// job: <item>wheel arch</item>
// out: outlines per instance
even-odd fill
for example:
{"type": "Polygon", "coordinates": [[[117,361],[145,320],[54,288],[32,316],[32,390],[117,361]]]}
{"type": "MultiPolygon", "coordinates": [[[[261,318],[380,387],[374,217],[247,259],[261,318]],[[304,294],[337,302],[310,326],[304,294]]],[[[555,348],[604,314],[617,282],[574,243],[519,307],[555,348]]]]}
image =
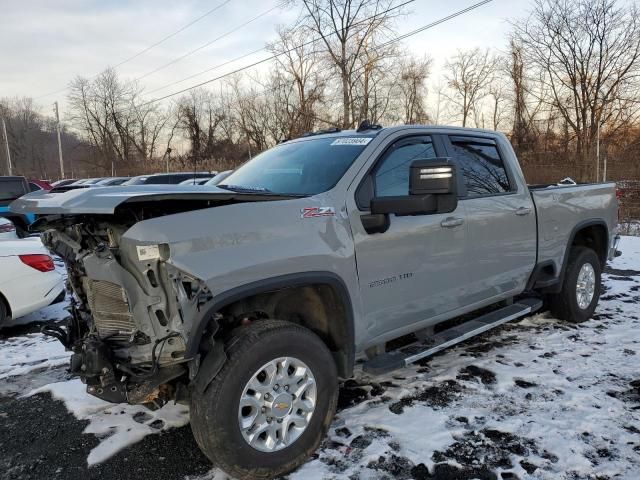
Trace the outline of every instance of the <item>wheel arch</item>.
{"type": "Polygon", "coordinates": [[[608,227],[606,223],[603,219],[590,219],[577,223],[572,230],[569,236],[563,258],[562,265],[558,279],[559,281],[548,291],[555,294],[561,290],[567,267],[571,248],[574,246],[585,246],[593,249],[596,253],[601,262],[601,266],[603,269],[607,259],[608,243],[609,239],[608,234],[608,227]]]}
{"type": "Polygon", "coordinates": [[[564,258],[563,263],[563,271],[565,269],[568,257],[568,253],[571,247],[576,246],[585,246],[593,249],[598,256],[601,262],[601,268],[606,263],[607,257],[609,237],[608,236],[608,228],[606,222],[600,219],[594,219],[578,223],[572,231],[564,258]]]}
{"type": "Polygon", "coordinates": [[[11,306],[8,300],[4,294],[0,291],[0,303],[5,307],[7,319],[13,318],[12,317],[12,311],[11,306]]]}
{"type": "MultiPolygon", "coordinates": [[[[199,352],[202,338],[208,326],[216,314],[240,304],[269,296],[277,296],[272,309],[277,313],[302,314],[297,322],[315,332],[328,346],[334,356],[339,375],[345,378],[351,376],[355,360],[354,313],[350,295],[344,282],[336,273],[325,271],[314,271],[288,274],[261,280],[230,289],[215,296],[197,318],[188,340],[185,358],[195,358],[199,352]],[[303,308],[318,301],[322,302],[324,315],[320,313],[303,315],[310,311],[303,308]],[[304,296],[301,302],[291,301],[296,296],[304,296]]],[[[286,321],[292,318],[279,318],[286,321]]]]}

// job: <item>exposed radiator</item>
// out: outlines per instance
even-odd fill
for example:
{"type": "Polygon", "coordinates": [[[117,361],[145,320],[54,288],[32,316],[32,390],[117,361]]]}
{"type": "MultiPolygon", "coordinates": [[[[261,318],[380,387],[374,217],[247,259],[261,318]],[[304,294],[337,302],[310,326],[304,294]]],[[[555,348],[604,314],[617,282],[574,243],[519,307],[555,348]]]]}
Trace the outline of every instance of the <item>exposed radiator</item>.
{"type": "Polygon", "coordinates": [[[119,285],[105,281],[94,280],[84,277],[83,284],[88,300],[88,304],[92,314],[96,328],[101,338],[112,341],[124,341],[130,338],[132,334],[136,331],[135,323],[129,309],[128,301],[125,292],[119,285]]]}

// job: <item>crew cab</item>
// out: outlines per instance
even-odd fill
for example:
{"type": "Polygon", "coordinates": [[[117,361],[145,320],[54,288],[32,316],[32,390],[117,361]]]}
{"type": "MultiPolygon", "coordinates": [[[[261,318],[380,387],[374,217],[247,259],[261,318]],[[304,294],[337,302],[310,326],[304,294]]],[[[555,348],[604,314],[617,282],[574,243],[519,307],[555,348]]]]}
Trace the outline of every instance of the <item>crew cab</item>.
{"type": "Polygon", "coordinates": [[[75,190],[63,194],[33,193],[12,203],[13,212],[39,214],[36,225],[46,245],[65,260],[73,293],[72,320],[67,329],[51,328],[46,332],[57,337],[73,352],[70,369],[85,381],[89,393],[106,400],[159,406],[170,400],[190,402],[192,431],[201,449],[218,466],[237,478],[270,478],[299,467],[320,443],[335,413],[339,378],[352,377],[358,357],[366,374],[384,374],[547,305],[555,316],[576,323],[590,318],[600,295],[600,275],[606,261],[617,253],[617,201],[613,184],[528,186],[506,136],[492,131],[447,127],[407,126],[384,128],[364,123],[357,131],[330,130],[281,143],[242,165],[216,186],[146,186],[75,190]],[[400,349],[388,352],[390,340],[408,338],[400,349]]]}

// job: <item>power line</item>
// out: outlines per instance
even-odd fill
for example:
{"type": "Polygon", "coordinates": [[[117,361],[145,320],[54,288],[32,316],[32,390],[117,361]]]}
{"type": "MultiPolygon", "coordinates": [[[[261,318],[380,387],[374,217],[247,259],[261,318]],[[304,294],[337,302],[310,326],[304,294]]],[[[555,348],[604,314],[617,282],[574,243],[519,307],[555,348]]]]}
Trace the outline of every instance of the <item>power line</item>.
{"type": "Polygon", "coordinates": [[[261,52],[264,51],[264,48],[260,48],[255,50],[234,58],[230,60],[224,62],[220,64],[215,65],[204,70],[181,79],[164,85],[149,91],[146,93],[148,94],[156,92],[177,84],[217,69],[240,60],[261,52]]]}
{"type": "MultiPolygon", "coordinates": [[[[201,75],[208,72],[250,56],[267,49],[263,46],[262,48],[249,52],[220,64],[208,68],[195,74],[189,76],[162,86],[152,90],[147,93],[152,93],[201,75]]],[[[320,41],[323,37],[317,37],[284,51],[270,56],[253,64],[241,68],[239,71],[255,66],[291,52],[295,50],[320,41]]],[[[408,0],[404,2],[379,13],[373,15],[353,24],[352,26],[358,25],[390,12],[396,10],[416,1],[417,0],[408,0]]],[[[218,77],[181,91],[174,94],[169,95],[169,97],[197,87],[224,77],[238,72],[236,70],[221,77],[218,77]]],[[[143,105],[164,99],[164,97],[143,104],[143,105]]],[[[334,33],[327,35],[328,36],[335,35],[335,31],[334,33]]]]}
{"type": "MultiPolygon", "coordinates": [[[[117,68],[146,53],[152,49],[163,43],[187,29],[232,1],[233,0],[222,0],[224,1],[175,31],[149,46],[140,51],[139,52],[115,65],[113,68],[117,68]]],[[[66,91],[69,87],[66,87],[53,92],[51,92],[34,98],[37,99],[42,98],[66,91]]],[[[92,78],[98,75],[96,73],[92,78]]]]}
{"type": "MultiPolygon", "coordinates": [[[[139,106],[144,106],[158,102],[167,99],[213,82],[230,76],[240,72],[254,67],[276,58],[292,51],[320,40],[319,37],[285,51],[257,61],[229,72],[180,90],[149,101],[143,103],[139,106]]],[[[463,9],[462,9],[442,18],[399,36],[391,40],[376,47],[381,48],[388,45],[402,40],[427,30],[480,7],[493,1],[494,0],[483,0],[463,9]]],[[[405,3],[410,3],[415,0],[411,0],[405,3]]],[[[379,14],[370,18],[376,18],[379,14]]]]}
{"type": "Polygon", "coordinates": [[[257,20],[267,15],[277,9],[282,7],[285,3],[279,3],[274,6],[245,22],[224,33],[212,40],[203,44],[168,62],[144,74],[135,80],[141,80],[182,60],[187,57],[211,45],[257,20]]]}

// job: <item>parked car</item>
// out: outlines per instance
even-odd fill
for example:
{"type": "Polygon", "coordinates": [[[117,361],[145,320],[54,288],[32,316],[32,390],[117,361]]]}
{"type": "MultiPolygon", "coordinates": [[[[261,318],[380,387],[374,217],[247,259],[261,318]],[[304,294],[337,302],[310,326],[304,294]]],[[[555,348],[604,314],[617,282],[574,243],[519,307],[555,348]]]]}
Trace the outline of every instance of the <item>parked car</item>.
{"type": "Polygon", "coordinates": [[[115,186],[120,185],[130,179],[130,177],[108,177],[106,178],[101,180],[95,183],[94,185],[99,186],[115,186]]]}
{"type": "Polygon", "coordinates": [[[30,191],[37,191],[42,190],[49,191],[53,188],[51,184],[49,182],[42,180],[32,179],[28,179],[30,191]]]}
{"type": "Polygon", "coordinates": [[[503,134],[479,129],[415,126],[384,128],[364,125],[356,131],[323,133],[285,142],[258,155],[211,188],[119,188],[111,193],[90,189],[68,198],[33,193],[15,201],[11,210],[52,216],[39,220],[45,244],[64,258],[79,301],[64,342],[73,352],[70,369],[87,383],[87,392],[107,401],[160,405],[171,400],[190,402],[191,426],[198,444],[215,465],[237,478],[275,478],[301,465],[320,443],[337,409],[338,379],[352,376],[356,355],[368,357],[362,368],[371,375],[391,372],[504,323],[541,309],[545,298],[554,316],[570,322],[581,322],[592,316],[601,292],[601,273],[606,261],[617,254],[617,203],[614,184],[528,186],[509,142],[503,134]],[[412,333],[421,340],[411,344],[389,342],[412,333]]]}
{"type": "Polygon", "coordinates": [[[0,240],[17,240],[18,238],[14,224],[8,219],[0,216],[0,240]]]}
{"type": "Polygon", "coordinates": [[[131,185],[174,184],[178,184],[185,180],[196,178],[210,178],[212,173],[202,172],[177,172],[175,173],[163,173],[147,175],[142,175],[131,178],[129,181],[123,183],[123,185],[131,185]]]}
{"type": "Polygon", "coordinates": [[[203,185],[207,182],[213,178],[213,177],[209,176],[209,177],[196,178],[196,179],[192,178],[179,182],[179,185],[203,185]]]}
{"type": "Polygon", "coordinates": [[[77,179],[62,179],[57,181],[56,181],[51,184],[53,188],[68,185],[77,181],[77,179]]]}
{"type": "Polygon", "coordinates": [[[109,178],[110,177],[97,177],[95,178],[83,179],[77,180],[74,182],[54,187],[51,191],[53,193],[63,193],[71,190],[75,190],[88,188],[98,186],[100,182],[109,178]]]}
{"type": "Polygon", "coordinates": [[[226,179],[233,171],[234,170],[229,170],[218,173],[215,177],[214,177],[203,184],[206,185],[216,185],[222,182],[222,180],[226,179]]]}
{"type": "Polygon", "coordinates": [[[53,259],[38,239],[24,239],[20,240],[8,240],[0,242],[0,328],[8,322],[38,310],[46,306],[62,301],[65,297],[64,282],[62,275],[55,270],[53,259]]]}
{"type": "Polygon", "coordinates": [[[26,178],[21,176],[0,176],[0,217],[9,219],[15,226],[19,236],[25,236],[28,232],[29,225],[35,220],[35,215],[26,213],[24,214],[18,214],[10,211],[8,206],[14,200],[30,192],[29,184],[26,178]]]}

